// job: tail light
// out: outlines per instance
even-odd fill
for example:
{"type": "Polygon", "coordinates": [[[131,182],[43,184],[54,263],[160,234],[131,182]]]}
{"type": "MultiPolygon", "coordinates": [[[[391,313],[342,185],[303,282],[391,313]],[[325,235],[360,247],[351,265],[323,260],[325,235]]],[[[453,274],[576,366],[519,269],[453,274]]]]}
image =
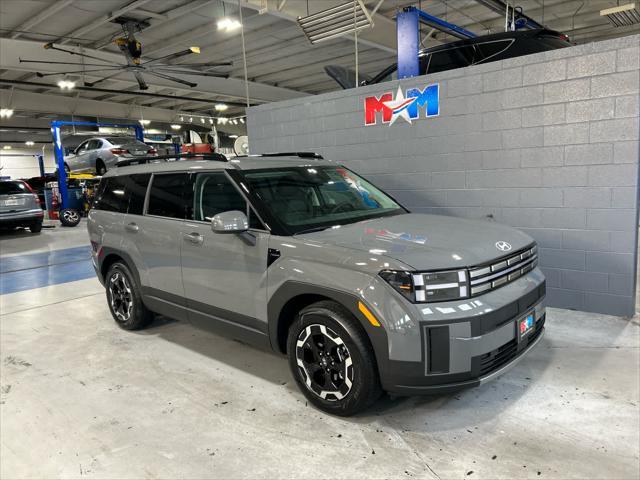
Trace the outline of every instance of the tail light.
{"type": "Polygon", "coordinates": [[[157,155],[157,149],[153,148],[152,148],[150,149],[149,149],[147,153],[150,155],[157,155]]]}
{"type": "Polygon", "coordinates": [[[40,206],[41,204],[39,197],[35,191],[33,189],[27,182],[23,182],[23,183],[29,191],[31,193],[34,195],[35,199],[37,205],[40,206]]]}
{"type": "Polygon", "coordinates": [[[122,155],[127,154],[130,152],[126,149],[116,148],[110,150],[112,154],[117,155],[122,155]]]}

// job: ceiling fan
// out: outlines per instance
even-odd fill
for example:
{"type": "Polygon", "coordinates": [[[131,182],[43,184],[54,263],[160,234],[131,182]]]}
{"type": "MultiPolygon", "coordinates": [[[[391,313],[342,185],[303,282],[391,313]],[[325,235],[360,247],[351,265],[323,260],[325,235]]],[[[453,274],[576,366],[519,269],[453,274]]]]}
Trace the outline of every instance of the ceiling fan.
{"type": "Polygon", "coordinates": [[[124,36],[116,38],[114,42],[125,57],[127,64],[122,64],[108,61],[95,56],[59,47],[51,43],[44,44],[44,48],[48,50],[56,50],[87,59],[97,60],[104,63],[43,61],[19,59],[20,63],[32,63],[82,66],[92,68],[72,71],[53,73],[46,73],[36,72],[37,77],[44,77],[57,75],[86,74],[107,75],[102,78],[93,82],[85,81],[85,86],[91,87],[115,77],[125,72],[129,72],[136,78],[140,90],[147,90],[148,86],[143,75],[148,75],[188,86],[192,88],[198,84],[175,76],[176,75],[192,75],[208,77],[228,78],[229,74],[210,71],[218,67],[231,66],[233,62],[190,63],[180,64],[171,64],[166,62],[190,55],[200,53],[199,47],[193,47],[158,58],[144,61],[141,59],[142,51],[142,45],[135,37],[135,31],[141,31],[142,27],[138,21],[125,18],[118,18],[113,21],[122,25],[124,36]]]}

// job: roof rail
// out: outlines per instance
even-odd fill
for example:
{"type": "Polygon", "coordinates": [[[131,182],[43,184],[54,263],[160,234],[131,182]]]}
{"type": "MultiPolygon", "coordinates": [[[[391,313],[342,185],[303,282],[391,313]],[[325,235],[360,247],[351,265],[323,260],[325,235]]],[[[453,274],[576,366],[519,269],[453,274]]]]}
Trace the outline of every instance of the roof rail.
{"type": "Polygon", "coordinates": [[[296,156],[302,158],[324,159],[323,156],[315,152],[273,152],[269,153],[257,154],[243,155],[238,157],[273,157],[292,156],[296,156]]]}
{"type": "Polygon", "coordinates": [[[164,160],[165,161],[174,161],[198,159],[213,161],[228,162],[227,156],[219,153],[181,153],[179,154],[163,155],[157,156],[139,157],[121,160],[116,163],[116,167],[121,167],[141,164],[154,163],[164,160]]]}

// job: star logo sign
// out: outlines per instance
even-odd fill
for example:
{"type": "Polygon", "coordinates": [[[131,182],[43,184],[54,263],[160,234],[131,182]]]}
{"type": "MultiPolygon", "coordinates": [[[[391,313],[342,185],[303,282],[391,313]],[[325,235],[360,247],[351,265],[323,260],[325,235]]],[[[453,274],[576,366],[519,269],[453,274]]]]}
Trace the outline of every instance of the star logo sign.
{"type": "Polygon", "coordinates": [[[416,97],[405,98],[403,92],[399,86],[397,92],[395,100],[383,102],[384,105],[392,111],[392,116],[389,125],[393,125],[397,118],[401,117],[409,123],[411,124],[411,118],[407,109],[416,101],[416,97]]]}

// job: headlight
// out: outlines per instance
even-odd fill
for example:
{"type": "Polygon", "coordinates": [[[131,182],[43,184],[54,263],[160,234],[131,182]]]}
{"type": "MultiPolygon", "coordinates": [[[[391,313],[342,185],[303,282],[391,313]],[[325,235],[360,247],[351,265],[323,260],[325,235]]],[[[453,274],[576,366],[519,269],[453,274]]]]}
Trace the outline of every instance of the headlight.
{"type": "Polygon", "coordinates": [[[443,302],[467,298],[469,294],[467,272],[466,270],[456,270],[452,271],[413,273],[401,271],[384,271],[380,273],[381,277],[406,298],[415,303],[434,302],[443,302]]]}

